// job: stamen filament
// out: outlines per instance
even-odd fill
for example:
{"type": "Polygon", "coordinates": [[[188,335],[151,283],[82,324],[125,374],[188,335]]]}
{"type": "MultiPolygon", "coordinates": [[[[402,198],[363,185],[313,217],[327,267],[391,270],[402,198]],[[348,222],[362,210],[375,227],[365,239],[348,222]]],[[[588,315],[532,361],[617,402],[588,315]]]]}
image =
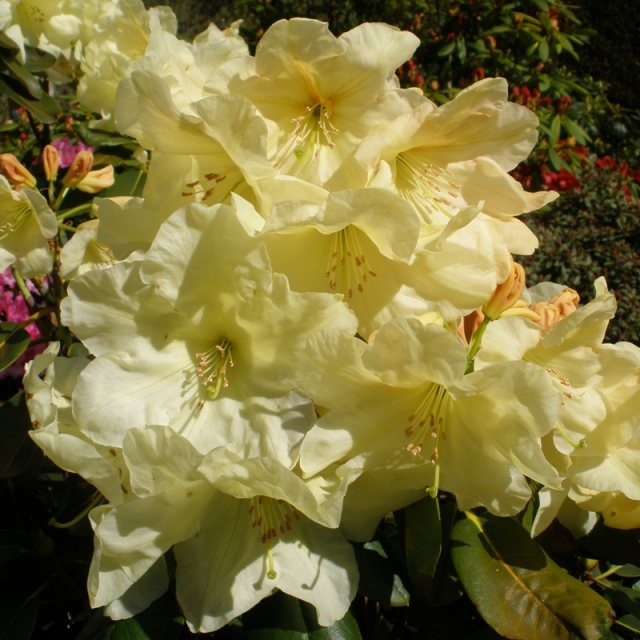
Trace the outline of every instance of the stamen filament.
{"type": "Polygon", "coordinates": [[[463,204],[459,195],[460,189],[445,169],[436,166],[419,160],[411,154],[401,153],[396,157],[396,184],[399,192],[402,197],[412,203],[427,225],[443,225],[457,214],[463,204]]]}
{"type": "Polygon", "coordinates": [[[294,520],[300,520],[300,515],[296,509],[284,501],[262,496],[257,496],[250,499],[249,512],[251,519],[251,527],[260,529],[260,543],[267,545],[266,557],[267,563],[267,577],[273,580],[278,576],[274,563],[272,550],[276,539],[281,535],[285,534],[292,529],[294,520]]]}
{"type": "Polygon", "coordinates": [[[332,235],[330,252],[325,275],[329,281],[329,286],[332,290],[342,292],[348,299],[352,298],[355,291],[363,293],[365,284],[369,278],[378,276],[369,266],[361,246],[356,232],[350,225],[332,235]]]}
{"type": "Polygon", "coordinates": [[[227,376],[227,369],[232,368],[234,364],[231,353],[232,349],[232,344],[227,338],[220,338],[214,347],[204,352],[196,353],[195,355],[197,362],[196,372],[202,384],[206,387],[209,398],[214,400],[218,396],[222,388],[226,388],[230,385],[227,376]]]}

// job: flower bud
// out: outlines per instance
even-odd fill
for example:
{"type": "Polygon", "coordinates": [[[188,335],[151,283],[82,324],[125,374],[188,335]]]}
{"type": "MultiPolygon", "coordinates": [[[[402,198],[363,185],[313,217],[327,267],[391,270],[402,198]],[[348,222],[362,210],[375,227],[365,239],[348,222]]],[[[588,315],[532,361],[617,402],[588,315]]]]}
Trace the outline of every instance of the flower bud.
{"type": "Polygon", "coordinates": [[[512,261],[512,268],[506,280],[497,286],[492,296],[483,308],[483,312],[489,319],[494,320],[498,319],[503,313],[515,305],[519,298],[524,288],[526,279],[524,270],[522,266],[512,261]]]}
{"type": "Polygon", "coordinates": [[[574,289],[566,288],[548,302],[541,302],[530,305],[530,309],[536,313],[539,319],[536,323],[544,330],[555,324],[575,311],[580,299],[578,294],[574,289]]]}
{"type": "Polygon", "coordinates": [[[19,161],[13,154],[6,153],[0,155],[0,173],[5,176],[13,188],[18,189],[24,186],[32,188],[36,186],[36,179],[19,161]]]}
{"type": "Polygon", "coordinates": [[[60,156],[58,151],[53,145],[46,145],[42,152],[42,161],[45,174],[48,181],[52,182],[56,180],[60,163],[60,156]]]}
{"type": "Polygon", "coordinates": [[[90,171],[93,165],[93,154],[89,151],[83,150],[76,155],[62,181],[64,187],[75,187],[90,171]]]}
{"type": "Polygon", "coordinates": [[[112,165],[108,165],[103,168],[91,171],[79,182],[77,183],[76,188],[81,191],[92,194],[98,193],[100,191],[113,185],[115,180],[114,177],[114,170],[112,165]]]}

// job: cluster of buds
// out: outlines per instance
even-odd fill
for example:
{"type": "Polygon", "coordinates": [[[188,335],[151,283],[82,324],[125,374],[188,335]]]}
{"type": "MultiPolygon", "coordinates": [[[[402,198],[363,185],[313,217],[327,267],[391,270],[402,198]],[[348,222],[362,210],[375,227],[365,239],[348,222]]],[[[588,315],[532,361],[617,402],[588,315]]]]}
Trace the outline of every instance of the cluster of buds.
{"type": "MultiPolygon", "coordinates": [[[[75,188],[86,193],[94,194],[113,185],[114,181],[114,170],[112,164],[99,169],[93,170],[94,154],[88,150],[81,150],[75,156],[61,181],[65,189],[75,188]]],[[[24,187],[35,188],[37,184],[37,179],[12,153],[0,154],[0,174],[4,175],[11,185],[13,189],[18,190],[24,187]]],[[[44,174],[51,187],[57,179],[59,170],[62,165],[60,154],[54,145],[46,145],[43,150],[41,158],[44,174]]]]}

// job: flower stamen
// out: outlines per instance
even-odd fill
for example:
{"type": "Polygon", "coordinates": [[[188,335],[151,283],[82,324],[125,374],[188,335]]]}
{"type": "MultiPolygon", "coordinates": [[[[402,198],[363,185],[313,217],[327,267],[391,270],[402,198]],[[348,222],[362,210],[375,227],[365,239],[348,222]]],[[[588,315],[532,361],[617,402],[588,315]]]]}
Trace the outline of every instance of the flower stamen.
{"type": "Polygon", "coordinates": [[[252,528],[260,528],[260,542],[267,545],[267,577],[273,580],[278,576],[274,566],[272,551],[275,538],[292,530],[294,520],[300,520],[300,513],[293,507],[284,501],[262,496],[251,497],[249,508],[252,528]]]}
{"type": "Polygon", "coordinates": [[[0,241],[5,239],[10,235],[16,232],[25,224],[32,212],[31,207],[26,203],[16,203],[15,206],[12,206],[7,209],[0,219],[0,241]]]}
{"type": "Polygon", "coordinates": [[[455,216],[464,204],[460,196],[460,186],[453,181],[452,177],[446,169],[421,161],[409,154],[401,153],[396,157],[396,185],[401,196],[412,204],[427,225],[444,225],[455,216]]]}
{"type": "Polygon", "coordinates": [[[227,372],[228,368],[232,368],[234,364],[232,357],[232,343],[225,337],[219,339],[215,346],[204,352],[196,353],[195,355],[197,362],[196,372],[202,384],[206,389],[210,399],[216,399],[222,388],[227,388],[229,384],[227,376],[227,372]]]}
{"type": "Polygon", "coordinates": [[[349,226],[336,233],[332,234],[330,254],[325,275],[329,281],[330,290],[342,292],[348,300],[353,297],[354,291],[362,293],[364,290],[364,286],[370,277],[378,276],[369,266],[355,231],[349,226]]]}
{"type": "Polygon", "coordinates": [[[306,114],[293,118],[292,121],[294,127],[289,136],[295,138],[298,144],[294,152],[296,156],[300,158],[304,153],[304,149],[305,143],[310,142],[315,149],[314,155],[316,158],[319,154],[318,147],[322,145],[327,146],[331,149],[335,148],[335,144],[332,137],[340,131],[331,122],[332,109],[330,101],[319,101],[312,105],[306,107],[306,114]]]}
{"type": "Polygon", "coordinates": [[[414,457],[420,455],[425,447],[425,441],[430,437],[433,441],[429,460],[435,467],[434,484],[427,489],[428,493],[433,497],[437,495],[439,484],[440,469],[439,460],[439,446],[441,438],[445,438],[445,420],[449,402],[449,395],[446,389],[441,385],[432,383],[414,413],[408,419],[408,425],[404,430],[405,435],[411,439],[404,449],[414,457]]]}

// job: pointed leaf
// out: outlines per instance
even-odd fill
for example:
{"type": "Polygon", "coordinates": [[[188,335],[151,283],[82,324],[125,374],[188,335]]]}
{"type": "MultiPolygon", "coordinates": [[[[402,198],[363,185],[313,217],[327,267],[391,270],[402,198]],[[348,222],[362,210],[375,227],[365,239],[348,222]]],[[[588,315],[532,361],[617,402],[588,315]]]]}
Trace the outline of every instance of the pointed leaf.
{"type": "Polygon", "coordinates": [[[442,550],[442,533],[440,511],[438,500],[428,496],[404,509],[405,550],[408,570],[414,597],[420,602],[427,604],[432,602],[435,575],[442,550]]]}
{"type": "Polygon", "coordinates": [[[354,545],[360,576],[358,591],[360,594],[385,605],[395,607],[408,605],[410,596],[400,577],[394,568],[393,564],[386,554],[381,544],[376,540],[363,545],[354,545]]]}
{"type": "Polygon", "coordinates": [[[33,98],[37,99],[41,98],[43,91],[40,86],[38,78],[33,75],[26,67],[18,62],[15,57],[3,56],[3,62],[16,78],[29,93],[33,98]]]}
{"type": "Polygon", "coordinates": [[[2,323],[0,326],[0,371],[4,370],[16,361],[26,350],[30,343],[30,337],[28,333],[20,324],[14,323],[2,323]]]}
{"type": "Polygon", "coordinates": [[[39,100],[34,100],[23,93],[24,89],[16,80],[6,76],[0,78],[0,91],[6,94],[8,98],[20,105],[25,107],[36,119],[44,123],[50,124],[54,123],[61,111],[61,107],[56,100],[44,92],[39,100]]]}
{"type": "Polygon", "coordinates": [[[515,640],[597,640],[604,637],[613,619],[613,613],[607,601],[554,563],[543,550],[515,520],[488,515],[479,516],[467,511],[467,518],[459,521],[454,528],[452,535],[452,556],[465,590],[484,618],[498,633],[515,640]]]}

